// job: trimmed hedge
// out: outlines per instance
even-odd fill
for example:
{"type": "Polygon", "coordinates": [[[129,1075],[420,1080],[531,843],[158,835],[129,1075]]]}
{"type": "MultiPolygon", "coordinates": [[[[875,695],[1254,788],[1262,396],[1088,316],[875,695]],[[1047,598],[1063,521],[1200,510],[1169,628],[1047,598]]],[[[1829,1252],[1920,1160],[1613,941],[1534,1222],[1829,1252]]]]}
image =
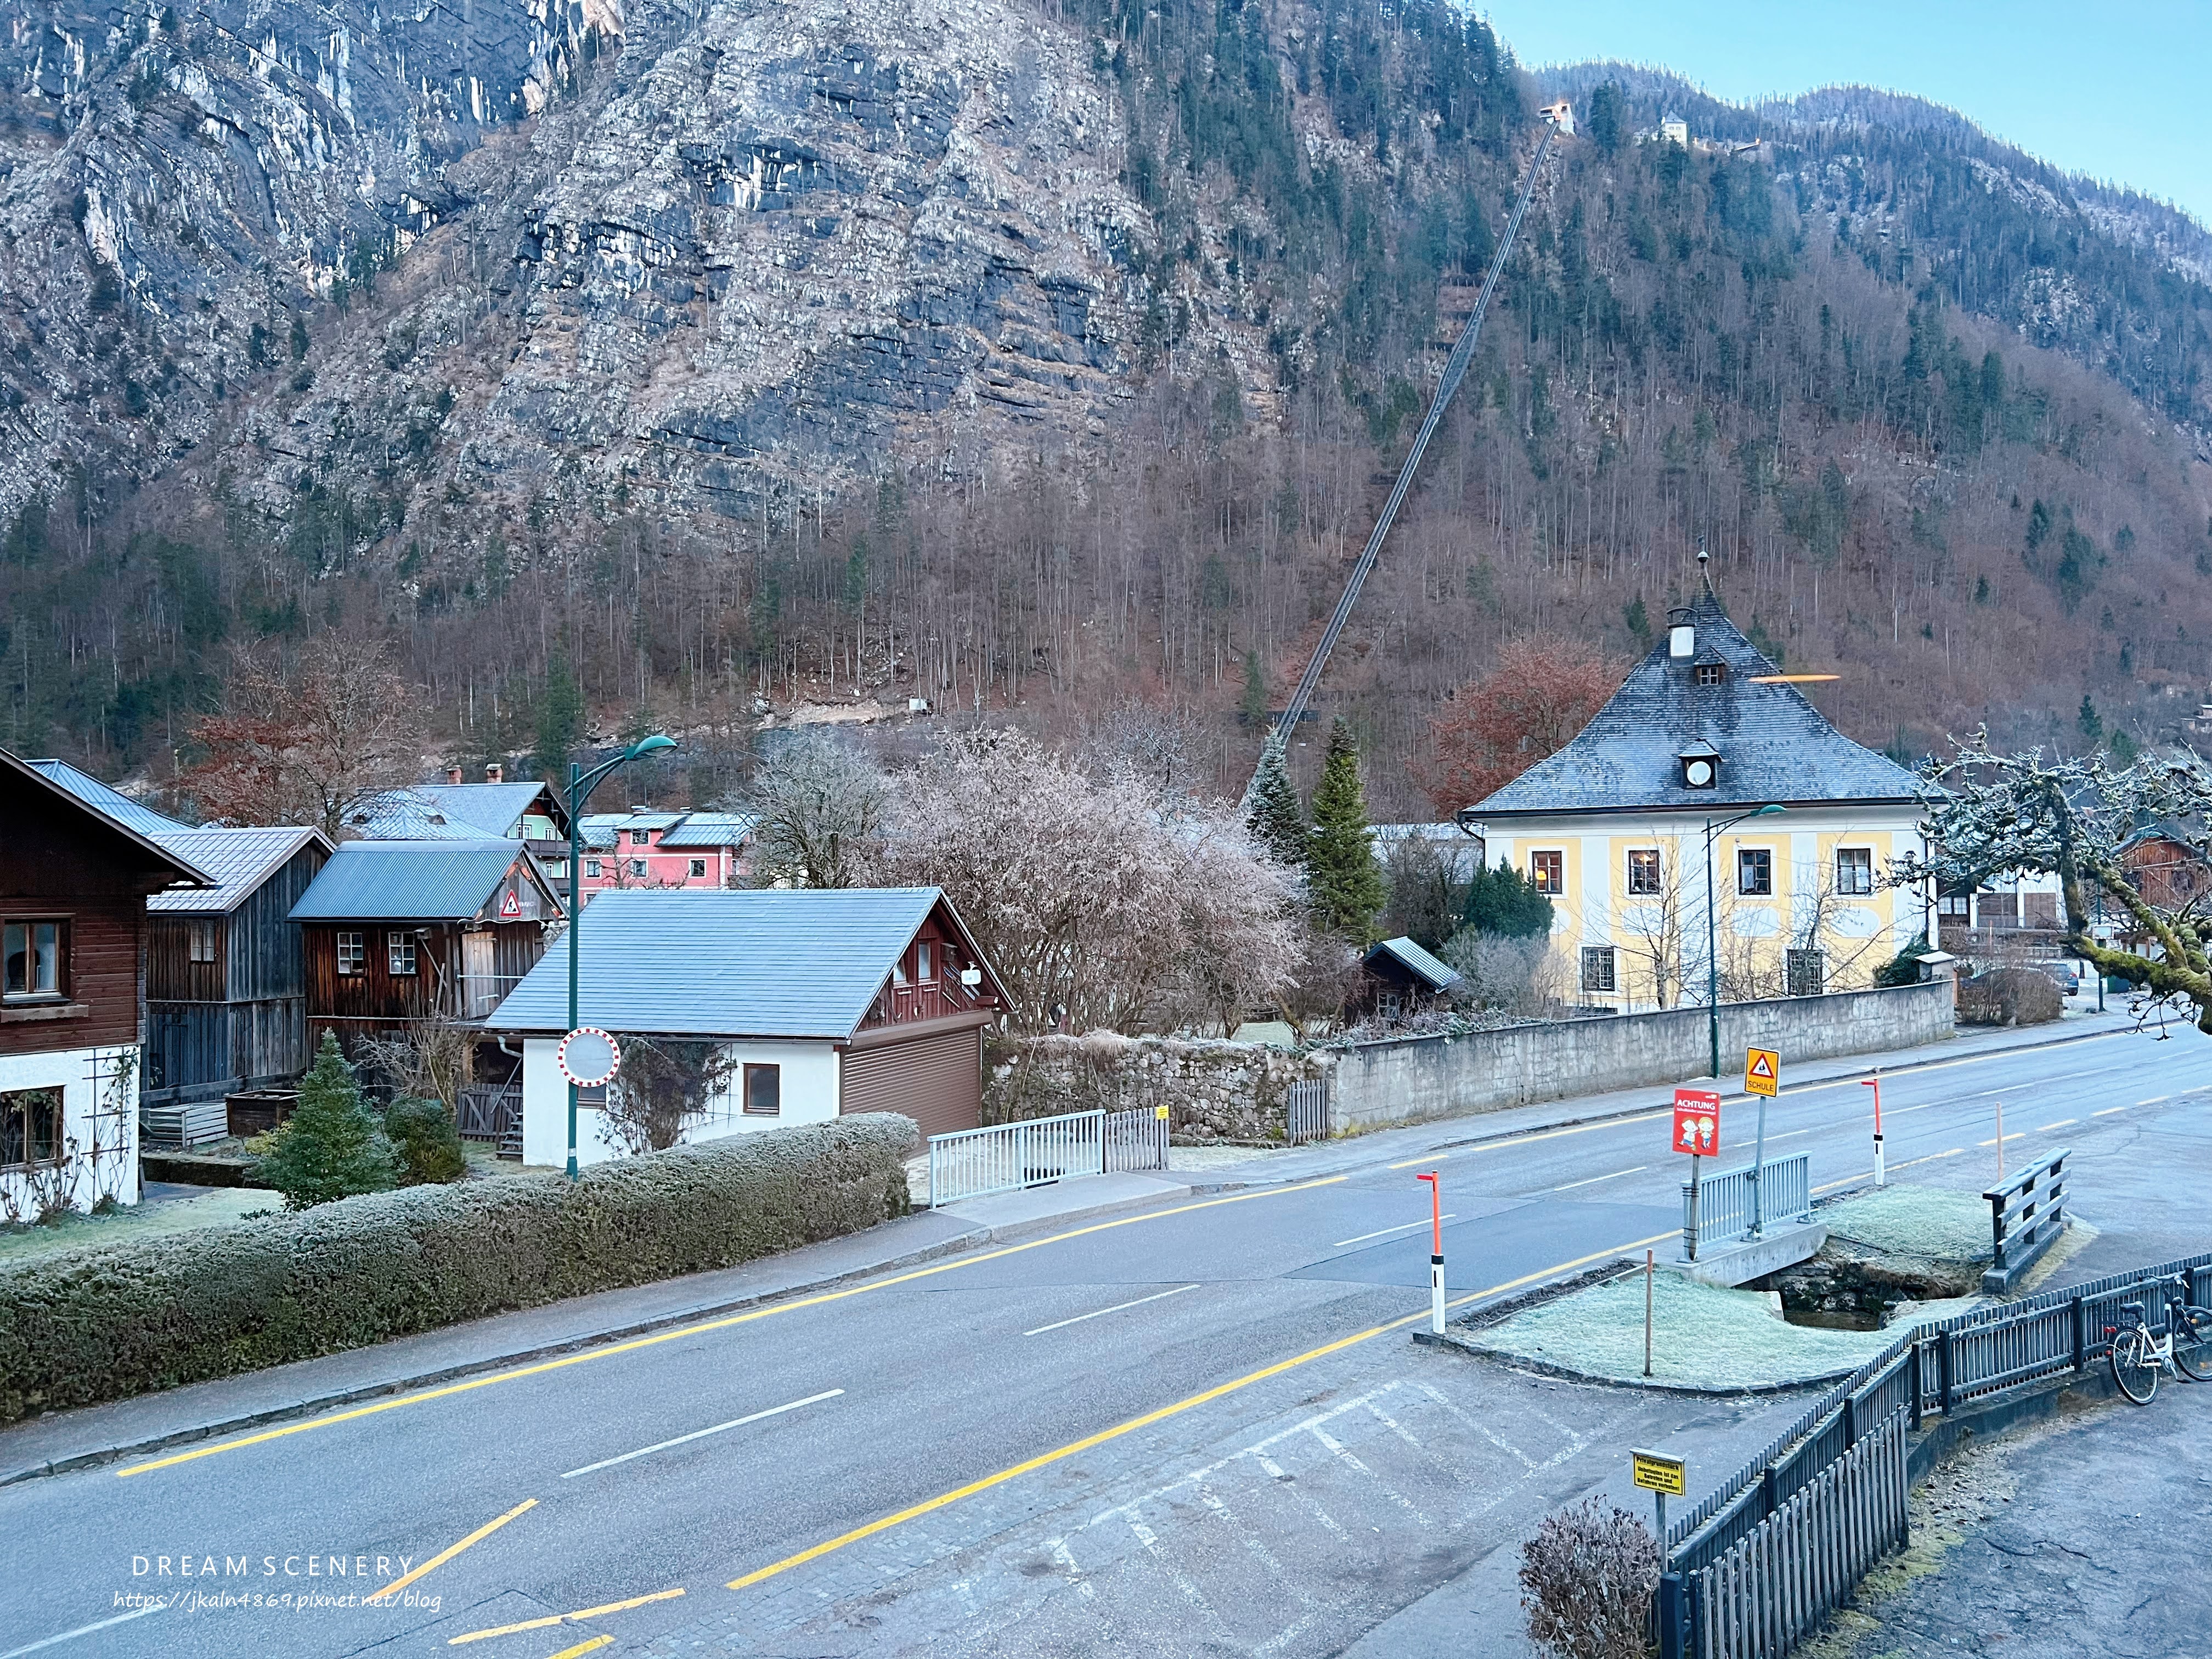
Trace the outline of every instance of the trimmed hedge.
{"type": "Polygon", "coordinates": [[[270,1366],[568,1297],[729,1266],[870,1226],[908,1210],[904,1163],[918,1143],[910,1119],[874,1113],[736,1137],[592,1166],[573,1186],[559,1175],[509,1176],[355,1196],[296,1214],[225,1224],[140,1243],[48,1256],[0,1273],[0,1422],[270,1366]]]}

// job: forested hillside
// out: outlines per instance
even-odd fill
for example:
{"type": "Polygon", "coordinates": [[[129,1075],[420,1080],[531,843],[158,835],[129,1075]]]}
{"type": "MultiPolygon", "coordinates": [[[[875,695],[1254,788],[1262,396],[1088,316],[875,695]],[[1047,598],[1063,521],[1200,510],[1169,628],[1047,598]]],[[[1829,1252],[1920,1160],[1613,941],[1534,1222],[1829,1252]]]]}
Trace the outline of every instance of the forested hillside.
{"type": "MultiPolygon", "coordinates": [[[[260,356],[180,454],[155,441],[160,385],[85,410],[103,440],[71,447],[63,429],[1,552],[0,742],[158,780],[190,757],[190,720],[222,700],[235,651],[313,654],[392,639],[453,759],[527,755],[653,721],[687,733],[696,792],[727,787],[761,717],[804,702],[933,703],[1071,734],[1131,699],[1188,714],[1217,787],[1234,793],[1363,540],[1467,308],[1534,138],[1538,88],[1482,25],[1443,5],[1091,0],[1035,10],[1008,2],[947,45],[902,9],[747,3],[631,14],[619,50],[566,65],[559,98],[441,170],[451,198],[407,251],[338,286],[280,278],[260,356]]],[[[1959,123],[1833,94],[1755,111],[1688,101],[1679,83],[1601,65],[1569,73],[1583,131],[1555,150],[1476,362],[1331,670],[1321,703],[1360,728],[1376,810],[1426,815],[1411,773],[1439,702],[1522,635],[1573,635],[1626,662],[1684,592],[1701,541],[1737,619],[1786,665],[1838,672],[1822,705],[1861,739],[1909,755],[1984,718],[2002,738],[2085,742],[2084,696],[2123,743],[2171,735],[2212,680],[2212,308],[2199,228],[2149,204],[2070,182],[1959,123]],[[1662,113],[1691,118],[1692,148],[1654,142],[1662,113]]],[[[100,327],[158,337],[175,302],[125,281],[100,327]]],[[[0,305],[19,368],[40,320],[0,305]]]]}

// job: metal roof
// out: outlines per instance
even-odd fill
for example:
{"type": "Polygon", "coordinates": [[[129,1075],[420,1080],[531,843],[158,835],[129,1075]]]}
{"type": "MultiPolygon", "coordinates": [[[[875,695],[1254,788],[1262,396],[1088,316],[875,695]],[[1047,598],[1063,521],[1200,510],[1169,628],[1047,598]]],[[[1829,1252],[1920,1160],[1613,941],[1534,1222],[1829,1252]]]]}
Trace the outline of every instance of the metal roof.
{"type": "Polygon", "coordinates": [[[363,839],[375,841],[475,842],[500,833],[452,817],[423,790],[401,787],[377,791],[350,804],[343,817],[345,827],[363,839]]]}
{"type": "Polygon", "coordinates": [[[473,826],[486,835],[519,839],[521,819],[548,790],[543,782],[525,781],[516,782],[457,784],[443,783],[417,786],[414,793],[434,805],[449,821],[473,826]]]}
{"type": "Polygon", "coordinates": [[[1777,667],[1735,627],[1708,584],[1688,612],[1698,635],[1698,662],[1722,662],[1726,669],[1719,685],[1696,685],[1691,665],[1672,659],[1663,638],[1632,671],[1620,688],[1574,740],[1470,809],[1477,820],[1671,808],[1720,811],[1765,804],[1911,804],[1920,799],[1920,782],[1911,771],[1844,736],[1790,684],[1753,684],[1753,677],[1776,674],[1777,667]],[[1710,744],[1722,757],[1717,787],[1692,789],[1682,781],[1681,757],[1700,744],[1710,744]]]}
{"type": "MultiPolygon", "coordinates": [[[[143,852],[152,863],[177,878],[171,885],[181,884],[200,888],[214,885],[212,879],[188,860],[79,793],[40,768],[40,764],[26,761],[0,747],[0,771],[11,771],[37,790],[47,791],[58,804],[143,852]]],[[[64,763],[53,762],[47,764],[67,769],[68,774],[98,783],[64,763]]]]}
{"type": "Polygon", "coordinates": [[[294,921],[466,920],[480,914],[519,860],[535,874],[535,864],[526,856],[525,843],[502,839],[467,842],[353,841],[341,844],[289,914],[294,921]]]}
{"type": "MultiPolygon", "coordinates": [[[[843,1039],[855,1032],[896,961],[942,897],[937,888],[872,890],[621,890],[601,892],[584,908],[579,922],[580,1005],[583,1021],[617,1031],[667,1035],[843,1039]]],[[[537,965],[485,1023],[493,1030],[556,1032],[567,1030],[567,951],[556,948],[537,965]]]]}
{"type": "Polygon", "coordinates": [[[192,827],[155,812],[94,777],[58,758],[33,759],[25,763],[49,781],[143,836],[161,836],[188,830],[192,827]]]}
{"type": "Polygon", "coordinates": [[[329,842],[314,828],[282,827],[215,827],[163,834],[155,837],[161,846],[187,860],[209,874],[217,884],[211,890],[170,890],[149,896],[147,907],[150,913],[226,914],[245,900],[271,874],[310,842],[329,849],[329,842]]]}
{"type": "Polygon", "coordinates": [[[758,819],[750,814],[696,812],[689,814],[661,836],[657,845],[664,848],[711,848],[739,846],[748,838],[758,819]]]}
{"type": "Polygon", "coordinates": [[[1387,954],[1434,989],[1441,992],[1461,981],[1463,976],[1408,937],[1401,937],[1380,942],[1370,950],[1367,959],[1370,962],[1377,956],[1387,954]]]}

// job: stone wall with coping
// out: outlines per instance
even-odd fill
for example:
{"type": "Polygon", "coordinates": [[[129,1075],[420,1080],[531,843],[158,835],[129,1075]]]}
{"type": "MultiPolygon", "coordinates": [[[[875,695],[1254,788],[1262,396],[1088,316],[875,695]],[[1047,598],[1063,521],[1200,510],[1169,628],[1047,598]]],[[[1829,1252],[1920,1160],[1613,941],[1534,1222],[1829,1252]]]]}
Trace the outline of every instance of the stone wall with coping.
{"type": "Polygon", "coordinates": [[[1171,1136],[1178,1144],[1280,1141],[1285,1133],[1285,1091],[1294,1082],[1326,1074],[1335,1056],[1216,1040],[1125,1036],[1098,1031],[1084,1036],[1051,1036],[994,1040],[986,1046],[982,1121],[995,1124],[1090,1109],[1121,1110],[1170,1107],[1171,1136]]]}

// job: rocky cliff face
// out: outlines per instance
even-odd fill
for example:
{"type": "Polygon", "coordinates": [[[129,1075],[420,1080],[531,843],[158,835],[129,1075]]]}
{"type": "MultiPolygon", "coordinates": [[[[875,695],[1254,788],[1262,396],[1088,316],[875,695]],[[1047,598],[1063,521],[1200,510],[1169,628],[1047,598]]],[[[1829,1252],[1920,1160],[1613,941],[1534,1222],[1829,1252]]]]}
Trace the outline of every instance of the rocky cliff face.
{"type": "Polygon", "coordinates": [[[386,15],[379,4],[216,0],[189,9],[134,0],[116,9],[70,0],[5,0],[0,6],[0,514],[56,486],[55,472],[143,477],[210,435],[245,387],[293,357],[293,319],[319,301],[348,301],[421,236],[464,206],[447,176],[453,163],[500,130],[542,109],[621,36],[621,17],[607,3],[422,6],[417,15],[386,15]]]}

